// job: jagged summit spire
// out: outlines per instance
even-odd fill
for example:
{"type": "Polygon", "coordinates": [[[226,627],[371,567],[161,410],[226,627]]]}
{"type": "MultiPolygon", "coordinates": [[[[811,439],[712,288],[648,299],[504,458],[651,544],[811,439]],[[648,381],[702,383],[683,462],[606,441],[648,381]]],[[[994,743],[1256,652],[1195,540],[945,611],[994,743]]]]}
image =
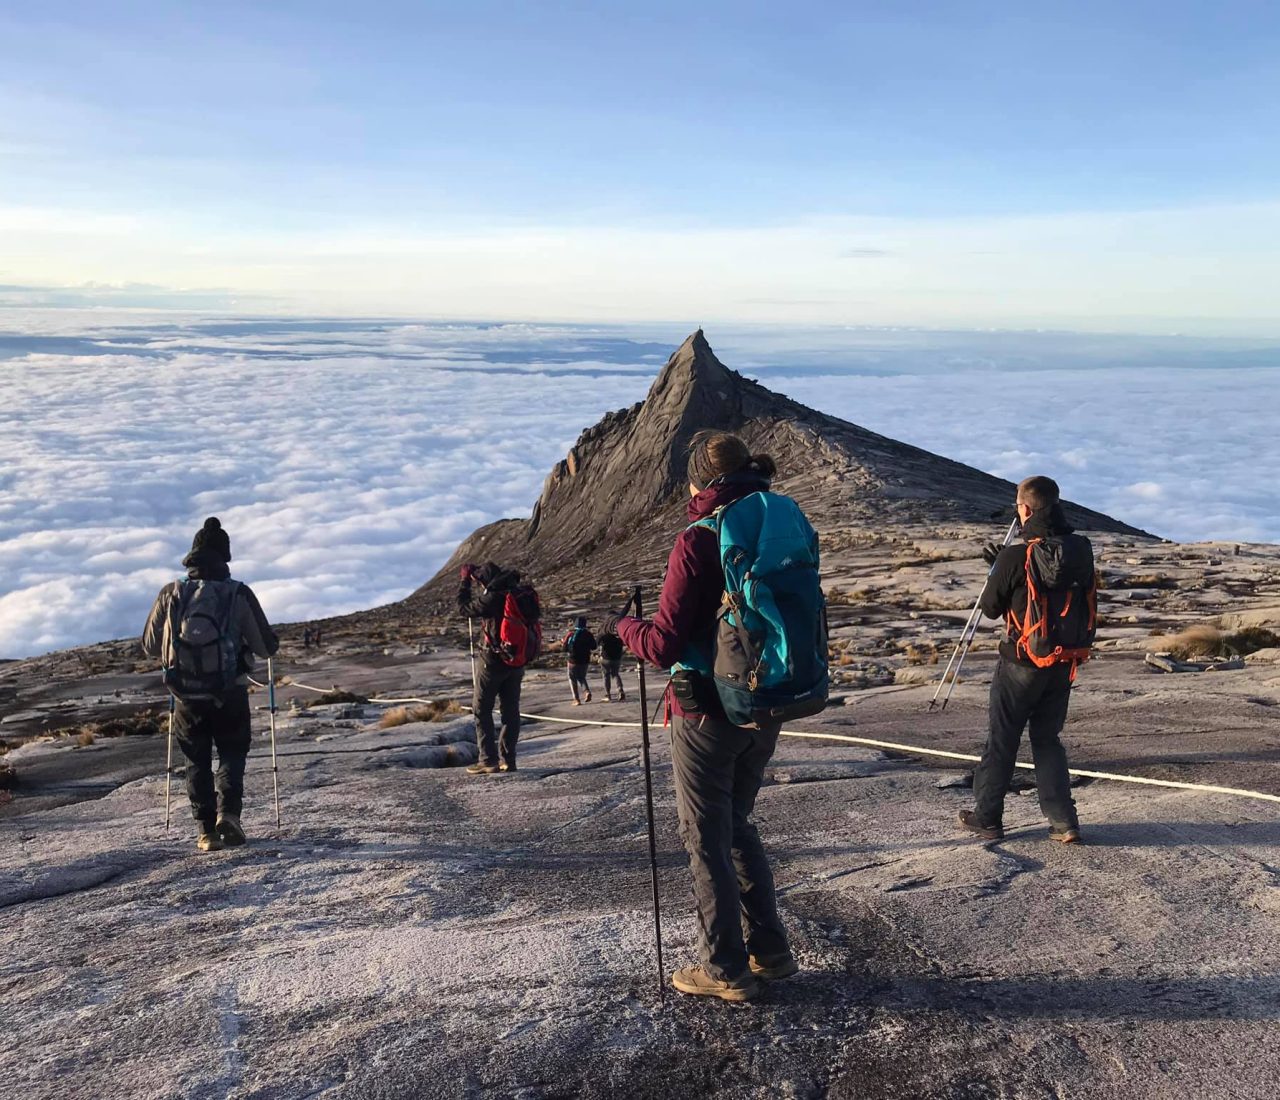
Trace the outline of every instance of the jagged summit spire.
{"type": "MultiPolygon", "coordinates": [[[[530,519],[499,521],[473,533],[423,594],[439,581],[446,589],[458,561],[496,560],[542,577],[598,559],[611,571],[658,554],[684,519],[683,501],[687,500],[687,447],[695,432],[708,428],[738,432],[753,450],[772,455],[779,466],[778,490],[792,494],[816,515],[839,517],[839,524],[873,526],[891,522],[987,521],[1011,501],[1013,485],[990,475],[806,407],[727,368],[719,361],[700,327],[683,342],[660,371],[643,402],[608,414],[581,434],[567,455],[550,471],[530,519]]],[[[1107,517],[1073,508],[1073,522],[1077,527],[1135,531],[1107,517]]]]}

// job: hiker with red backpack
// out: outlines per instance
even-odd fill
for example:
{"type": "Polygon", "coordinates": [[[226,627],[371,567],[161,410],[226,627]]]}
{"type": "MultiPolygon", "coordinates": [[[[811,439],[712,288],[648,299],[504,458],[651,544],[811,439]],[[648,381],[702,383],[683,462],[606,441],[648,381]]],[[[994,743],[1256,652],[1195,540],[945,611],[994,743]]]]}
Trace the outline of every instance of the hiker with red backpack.
{"type": "Polygon", "coordinates": [[[216,517],[209,517],[194,537],[191,550],[182,563],[188,570],[187,578],[165,585],[156,598],[142,635],[143,653],[163,662],[165,684],[174,698],[173,723],[179,747],[187,759],[186,784],[193,816],[199,827],[197,847],[204,852],[244,844],[246,837],[240,819],[243,803],[244,775],[251,738],[251,716],[248,695],[248,673],[254,669],[253,657],[270,658],[278,651],[279,642],[251,588],[230,578],[231,540],[216,517]],[[213,773],[212,758],[215,747],[219,758],[217,773],[213,773]]]}
{"type": "Polygon", "coordinates": [[[818,713],[826,706],[828,678],[825,607],[819,582],[818,535],[792,499],[769,491],[776,464],[768,455],[752,455],[743,440],[727,432],[700,431],[691,439],[687,469],[689,526],[678,536],[670,555],[656,614],[651,620],[611,616],[603,633],[616,632],[631,652],[650,664],[672,669],[668,705],[679,830],[689,858],[699,929],[700,963],[674,971],[671,984],[683,993],[744,1002],[761,992],[760,980],[782,980],[799,970],[779,915],[772,871],[751,814],[784,721],[818,713]]]}
{"type": "Polygon", "coordinates": [[[1071,794],[1066,751],[1060,739],[1078,666],[1089,658],[1097,623],[1097,578],[1091,542],[1072,529],[1061,506],[1058,485],[1048,477],[1034,476],[1018,484],[1016,505],[1023,543],[1001,547],[989,543],[983,555],[992,568],[979,602],[985,616],[1005,619],[1005,633],[990,690],[990,735],[974,775],[974,809],[960,812],[959,823],[966,830],[988,840],[1003,839],[1003,809],[1024,728],[1029,728],[1040,807],[1050,824],[1050,839],[1071,844],[1081,839],[1078,815],[1071,794]]]}
{"type": "Polygon", "coordinates": [[[479,775],[517,771],[516,751],[520,728],[520,696],[524,668],[540,651],[542,635],[540,602],[533,586],[522,584],[520,573],[489,562],[482,565],[466,564],[461,567],[457,604],[460,615],[483,620],[480,668],[474,671],[473,706],[480,759],[465,770],[470,774],[479,775]],[[492,712],[497,702],[501,719],[500,737],[495,730],[492,712]],[[481,587],[479,595],[473,594],[473,582],[481,587]]]}

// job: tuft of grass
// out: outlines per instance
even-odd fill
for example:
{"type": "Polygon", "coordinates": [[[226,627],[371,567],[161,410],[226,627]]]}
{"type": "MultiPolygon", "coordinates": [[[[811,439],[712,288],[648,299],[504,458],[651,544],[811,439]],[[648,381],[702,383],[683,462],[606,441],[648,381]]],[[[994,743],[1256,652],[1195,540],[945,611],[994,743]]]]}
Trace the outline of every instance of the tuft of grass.
{"type": "Polygon", "coordinates": [[[86,747],[94,744],[96,739],[93,730],[89,728],[83,728],[80,732],[76,739],[77,746],[86,747]]]}
{"type": "Polygon", "coordinates": [[[935,643],[929,642],[922,644],[908,643],[904,650],[908,665],[936,665],[939,661],[938,649],[935,643]]]}
{"type": "Polygon", "coordinates": [[[345,703],[350,704],[366,704],[370,701],[367,697],[343,690],[336,689],[324,693],[304,704],[310,706],[345,703]]]}
{"type": "Polygon", "coordinates": [[[1201,623],[1190,627],[1180,633],[1159,639],[1161,648],[1180,660],[1190,660],[1198,658],[1233,657],[1243,656],[1261,649],[1280,646],[1280,634],[1263,627],[1247,627],[1233,633],[1226,633],[1213,624],[1201,623]]]}
{"type": "Polygon", "coordinates": [[[378,723],[380,728],[391,728],[414,722],[437,722],[462,713],[462,707],[454,700],[439,700],[426,705],[399,706],[385,712],[378,723]]]}

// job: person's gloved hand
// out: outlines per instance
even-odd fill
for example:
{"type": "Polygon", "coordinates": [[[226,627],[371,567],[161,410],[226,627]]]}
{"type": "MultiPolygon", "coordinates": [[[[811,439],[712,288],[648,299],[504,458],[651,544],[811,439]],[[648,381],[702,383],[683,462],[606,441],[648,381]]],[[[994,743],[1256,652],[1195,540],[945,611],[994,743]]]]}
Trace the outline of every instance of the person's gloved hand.
{"type": "Polygon", "coordinates": [[[983,559],[989,566],[994,564],[1003,547],[993,541],[986,543],[982,551],[983,559]]]}
{"type": "Polygon", "coordinates": [[[462,583],[469,583],[473,580],[477,567],[473,564],[464,564],[460,569],[459,576],[462,583]]]}

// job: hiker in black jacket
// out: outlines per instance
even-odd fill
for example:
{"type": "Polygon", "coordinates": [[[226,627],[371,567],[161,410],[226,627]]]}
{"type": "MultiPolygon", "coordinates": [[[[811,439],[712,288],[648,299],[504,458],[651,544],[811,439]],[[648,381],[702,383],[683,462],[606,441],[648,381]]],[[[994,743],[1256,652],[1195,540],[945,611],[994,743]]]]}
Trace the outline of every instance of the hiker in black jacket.
{"type": "Polygon", "coordinates": [[[1066,751],[1060,739],[1068,708],[1075,666],[1066,662],[1039,668],[1018,646],[1018,635],[1010,618],[1022,622],[1029,606],[1026,578],[1027,546],[1032,540],[1069,537],[1093,576],[1093,556],[1088,539],[1074,534],[1060,504],[1058,484],[1046,476],[1025,478],[1018,486],[1016,503],[1023,543],[1002,547],[990,542],[982,554],[992,568],[980,599],[981,610],[988,618],[1006,618],[1006,629],[991,687],[989,739],[974,774],[974,809],[960,812],[960,826],[990,841],[1003,838],[1003,805],[1012,777],[1023,731],[1028,725],[1040,806],[1050,823],[1050,839],[1072,844],[1080,840],[1079,820],[1071,794],[1066,751]]]}
{"type": "Polygon", "coordinates": [[[461,583],[457,596],[458,611],[462,615],[483,620],[482,644],[476,676],[473,703],[479,753],[478,762],[466,769],[469,774],[477,775],[516,771],[516,748],[520,730],[519,708],[524,667],[513,667],[503,660],[497,648],[507,593],[520,583],[520,573],[514,570],[505,570],[492,561],[481,566],[466,564],[460,570],[461,583]],[[495,702],[499,705],[501,720],[500,738],[495,730],[493,715],[495,702]],[[482,589],[478,595],[473,594],[473,581],[482,589]]]}
{"type": "Polygon", "coordinates": [[[193,816],[199,827],[197,846],[203,851],[213,851],[247,842],[241,820],[246,762],[251,740],[251,714],[248,696],[248,675],[254,668],[254,657],[267,658],[276,654],[280,643],[251,588],[230,578],[230,538],[216,517],[209,517],[194,537],[190,553],[181,562],[188,571],[186,579],[167,584],[157,596],[142,634],[143,653],[161,660],[168,670],[178,664],[175,641],[185,636],[183,614],[196,590],[205,585],[229,598],[227,627],[237,655],[234,682],[217,696],[184,699],[183,689],[166,680],[174,695],[174,731],[180,749],[187,760],[186,785],[193,816]],[[211,759],[216,747],[219,765],[215,776],[211,759]]]}
{"type": "Polygon", "coordinates": [[[626,697],[620,669],[625,647],[615,630],[611,631],[606,629],[599,641],[601,663],[607,700],[612,701],[611,682],[616,680],[619,701],[625,701],[626,697]]]}
{"type": "Polygon", "coordinates": [[[597,647],[597,642],[594,636],[587,628],[586,616],[579,616],[575,626],[566,635],[563,641],[563,647],[567,653],[568,677],[574,697],[574,706],[591,701],[592,697],[587,678],[591,654],[597,647]],[[579,688],[585,697],[581,697],[579,688]]]}

